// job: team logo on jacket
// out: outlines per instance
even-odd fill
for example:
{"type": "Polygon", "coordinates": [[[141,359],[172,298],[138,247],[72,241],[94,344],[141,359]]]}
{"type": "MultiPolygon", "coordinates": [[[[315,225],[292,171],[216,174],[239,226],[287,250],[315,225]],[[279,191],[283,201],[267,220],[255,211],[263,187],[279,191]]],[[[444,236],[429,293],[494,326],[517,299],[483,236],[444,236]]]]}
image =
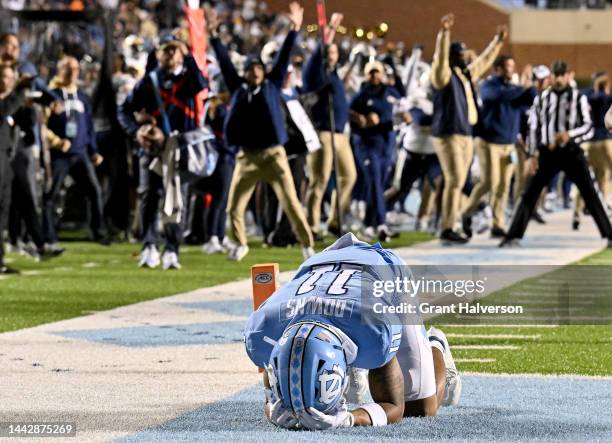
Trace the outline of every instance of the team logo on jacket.
{"type": "Polygon", "coordinates": [[[332,371],[325,370],[322,374],[320,374],[318,379],[320,384],[319,393],[320,391],[319,401],[324,404],[328,405],[334,402],[342,394],[343,388],[344,372],[342,368],[335,364],[332,371]]]}

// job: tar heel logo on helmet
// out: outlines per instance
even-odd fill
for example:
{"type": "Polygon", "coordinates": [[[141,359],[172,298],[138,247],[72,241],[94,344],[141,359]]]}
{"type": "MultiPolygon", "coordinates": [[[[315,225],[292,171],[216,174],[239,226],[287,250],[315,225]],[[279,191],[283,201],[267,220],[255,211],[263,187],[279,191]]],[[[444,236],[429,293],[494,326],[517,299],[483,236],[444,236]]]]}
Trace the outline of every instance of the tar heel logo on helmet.
{"type": "Polygon", "coordinates": [[[332,371],[324,371],[318,378],[320,385],[320,392],[319,401],[324,404],[328,405],[334,402],[342,394],[344,387],[343,382],[345,378],[345,374],[342,368],[335,364],[332,371]]]}

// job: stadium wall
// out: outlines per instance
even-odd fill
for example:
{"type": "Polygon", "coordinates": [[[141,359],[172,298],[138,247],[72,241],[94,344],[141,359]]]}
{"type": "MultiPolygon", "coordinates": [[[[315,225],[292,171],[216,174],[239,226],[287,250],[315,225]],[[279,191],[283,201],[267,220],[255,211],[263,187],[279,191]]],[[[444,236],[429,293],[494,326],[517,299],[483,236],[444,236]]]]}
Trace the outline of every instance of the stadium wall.
{"type": "MultiPolygon", "coordinates": [[[[573,68],[579,78],[588,78],[594,71],[607,70],[612,72],[612,10],[579,11],[575,10],[553,11],[524,9],[506,10],[486,0],[327,0],[328,15],[335,10],[345,13],[345,25],[350,28],[358,27],[373,28],[382,22],[389,24],[387,39],[391,41],[403,41],[410,46],[417,42],[425,44],[425,57],[431,59],[441,16],[450,11],[455,13],[456,21],[452,38],[461,39],[470,47],[479,51],[486,46],[494,34],[497,24],[506,24],[510,26],[510,44],[505,47],[504,52],[512,54],[520,66],[529,63],[551,63],[557,59],[565,59],[573,68]]],[[[316,0],[302,0],[306,10],[305,24],[316,24],[316,0]]],[[[272,11],[281,12],[287,9],[288,0],[267,0],[272,11]]]]}

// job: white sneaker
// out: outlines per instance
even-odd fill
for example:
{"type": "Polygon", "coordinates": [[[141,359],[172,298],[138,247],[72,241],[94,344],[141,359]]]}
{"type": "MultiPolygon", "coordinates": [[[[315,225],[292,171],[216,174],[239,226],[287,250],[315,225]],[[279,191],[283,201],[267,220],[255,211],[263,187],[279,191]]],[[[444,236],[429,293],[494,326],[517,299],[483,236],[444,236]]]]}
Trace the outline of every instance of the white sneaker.
{"type": "Polygon", "coordinates": [[[149,246],[145,247],[141,253],[139,263],[139,267],[145,267],[153,269],[160,265],[160,255],[158,250],[156,246],[152,245],[147,245],[149,246]]]}
{"type": "Polygon", "coordinates": [[[444,350],[443,355],[446,368],[446,383],[445,396],[441,406],[455,406],[459,403],[462,387],[462,382],[458,372],[451,353],[449,344],[445,335],[442,331],[434,327],[430,327],[428,331],[429,340],[438,342],[443,345],[444,350]]]}
{"type": "Polygon", "coordinates": [[[162,266],[164,270],[175,269],[181,269],[181,264],[179,263],[178,256],[175,252],[169,251],[165,251],[162,257],[162,261],[163,265],[162,266]]]}
{"type": "Polygon", "coordinates": [[[360,405],[366,403],[368,400],[369,387],[368,374],[368,370],[350,366],[347,371],[348,380],[348,386],[345,395],[346,401],[351,404],[360,405]]]}
{"type": "Polygon", "coordinates": [[[366,227],[364,231],[363,232],[363,236],[369,241],[371,241],[377,238],[376,232],[375,231],[373,227],[366,227]]]}
{"type": "Polygon", "coordinates": [[[216,236],[212,236],[209,241],[202,246],[202,251],[207,254],[211,254],[222,253],[226,252],[225,250],[219,241],[218,237],[216,236]]]}
{"type": "Polygon", "coordinates": [[[315,255],[315,252],[313,248],[311,247],[303,247],[302,250],[303,255],[304,259],[307,259],[315,255]]]}
{"type": "Polygon", "coordinates": [[[473,227],[474,232],[480,235],[490,230],[492,226],[493,216],[492,209],[487,205],[483,210],[477,213],[474,218],[473,227]]]}
{"type": "Polygon", "coordinates": [[[359,220],[363,221],[365,218],[367,209],[367,205],[365,201],[360,201],[357,203],[357,207],[356,218],[359,220]]]}
{"type": "Polygon", "coordinates": [[[150,246],[146,246],[145,248],[141,250],[141,252],[139,256],[139,259],[138,266],[142,268],[142,267],[146,267],[149,260],[150,250],[150,246]]]}
{"type": "Polygon", "coordinates": [[[228,256],[228,259],[234,261],[239,262],[247,255],[249,251],[249,247],[245,245],[240,245],[232,250],[228,256]]]}
{"type": "Polygon", "coordinates": [[[27,243],[29,244],[24,244],[21,250],[21,254],[32,259],[36,262],[40,262],[41,261],[41,257],[36,246],[32,243],[27,243]]]}
{"type": "Polygon", "coordinates": [[[225,236],[221,243],[221,245],[226,251],[230,251],[236,248],[238,246],[230,240],[229,237],[225,236]]]}
{"type": "Polygon", "coordinates": [[[554,211],[557,198],[557,194],[554,192],[550,192],[546,194],[544,203],[543,207],[544,211],[549,213],[554,211]]]}

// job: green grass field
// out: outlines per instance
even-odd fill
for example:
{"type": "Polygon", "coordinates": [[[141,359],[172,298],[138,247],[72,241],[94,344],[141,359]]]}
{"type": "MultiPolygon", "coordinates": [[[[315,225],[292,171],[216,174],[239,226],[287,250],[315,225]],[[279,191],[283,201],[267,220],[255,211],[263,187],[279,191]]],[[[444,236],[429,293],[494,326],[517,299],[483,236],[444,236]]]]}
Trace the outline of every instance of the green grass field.
{"type": "MultiPolygon", "coordinates": [[[[461,327],[446,326],[443,330],[450,335],[449,341],[452,345],[493,345],[514,347],[509,349],[458,349],[453,352],[454,357],[463,360],[458,363],[459,369],[463,371],[497,373],[575,374],[608,376],[612,374],[612,325],[582,325],[564,326],[543,324],[538,327],[481,327],[477,326],[461,327]]],[[[608,266],[612,265],[612,251],[608,249],[580,261],[576,265],[589,265],[608,266]]],[[[518,283],[512,287],[490,296],[485,300],[500,302],[513,289],[520,290],[525,288],[530,284],[541,284],[540,280],[552,277],[548,274],[529,281],[518,283]]],[[[566,267],[552,273],[568,272],[566,267]]],[[[584,299],[588,298],[590,294],[584,294],[584,299]]]]}
{"type": "MultiPolygon", "coordinates": [[[[229,262],[224,255],[205,256],[196,245],[184,247],[181,254],[182,271],[170,271],[139,269],[137,263],[140,245],[121,243],[106,247],[94,243],[76,242],[65,242],[66,252],[59,258],[41,263],[37,263],[16,254],[8,254],[7,259],[13,267],[20,269],[23,275],[10,277],[0,280],[0,333],[80,316],[95,311],[99,311],[219,284],[249,277],[251,266],[257,263],[278,262],[282,271],[296,269],[303,261],[301,248],[263,248],[261,242],[252,242],[250,254],[241,263],[229,262]]],[[[409,232],[389,242],[389,247],[409,246],[432,238],[429,234],[409,232]]],[[[332,242],[317,244],[316,249],[320,250],[332,242]]]]}
{"type": "MultiPolygon", "coordinates": [[[[259,243],[254,243],[251,252],[242,263],[229,262],[223,255],[208,256],[201,253],[197,246],[185,247],[181,259],[184,269],[180,271],[144,270],[136,268],[139,245],[119,244],[107,247],[81,242],[67,242],[65,255],[57,259],[37,264],[15,254],[8,254],[12,265],[22,270],[23,275],[0,280],[0,333],[83,315],[91,312],[104,310],[245,278],[249,275],[250,266],[256,263],[279,262],[281,270],[296,269],[302,261],[300,248],[265,248],[259,243]]],[[[612,375],[612,326],[504,327],[488,327],[476,326],[462,327],[450,326],[444,328],[452,345],[486,345],[511,346],[511,349],[454,349],[454,357],[459,359],[458,368],[463,371],[495,373],[522,373],[612,375]]],[[[401,237],[392,241],[388,246],[392,248],[411,245],[431,239],[430,235],[417,233],[403,233],[401,237]]],[[[580,265],[612,265],[612,251],[607,250],[580,261],[580,265]]],[[[326,244],[318,244],[316,249],[321,249],[326,244]]]]}

